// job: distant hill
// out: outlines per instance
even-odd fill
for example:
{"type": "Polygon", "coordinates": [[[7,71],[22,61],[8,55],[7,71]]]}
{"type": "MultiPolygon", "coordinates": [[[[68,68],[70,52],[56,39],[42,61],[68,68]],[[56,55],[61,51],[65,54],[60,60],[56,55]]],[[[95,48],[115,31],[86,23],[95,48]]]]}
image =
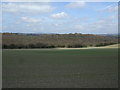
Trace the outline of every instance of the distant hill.
{"type": "Polygon", "coordinates": [[[85,34],[76,34],[78,33],[74,34],[28,34],[12,33],[3,33],[3,39],[2,37],[3,43],[3,48],[49,48],[62,47],[75,48],[79,47],[96,46],[102,46],[109,45],[113,44],[118,43],[118,38],[117,38],[114,36],[110,36],[106,35],[108,36],[101,35],[85,34]]]}

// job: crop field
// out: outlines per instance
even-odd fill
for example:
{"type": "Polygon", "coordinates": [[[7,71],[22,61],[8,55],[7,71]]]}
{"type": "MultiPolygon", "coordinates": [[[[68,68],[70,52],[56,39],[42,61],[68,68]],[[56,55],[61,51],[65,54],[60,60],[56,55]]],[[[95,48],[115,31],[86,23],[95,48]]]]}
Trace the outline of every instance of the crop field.
{"type": "Polygon", "coordinates": [[[72,50],[67,50],[47,49],[27,49],[19,49],[17,50],[13,49],[3,50],[3,61],[2,59],[3,65],[3,88],[117,88],[118,86],[118,49],[116,48],[104,48],[100,49],[82,49],[76,50],[78,49],[72,50]]]}

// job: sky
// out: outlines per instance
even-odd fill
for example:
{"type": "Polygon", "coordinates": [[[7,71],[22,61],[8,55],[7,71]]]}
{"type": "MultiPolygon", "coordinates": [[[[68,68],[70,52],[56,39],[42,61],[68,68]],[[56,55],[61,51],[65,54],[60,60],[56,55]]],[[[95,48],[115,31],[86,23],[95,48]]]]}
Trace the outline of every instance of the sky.
{"type": "Polygon", "coordinates": [[[31,2],[32,3],[28,2],[4,2],[0,3],[1,6],[2,4],[2,32],[22,33],[57,33],[61,34],[70,33],[74,33],[93,34],[117,34],[118,32],[118,3],[116,2],[86,2],[83,1],[79,2],[35,2],[37,3],[31,2]]]}

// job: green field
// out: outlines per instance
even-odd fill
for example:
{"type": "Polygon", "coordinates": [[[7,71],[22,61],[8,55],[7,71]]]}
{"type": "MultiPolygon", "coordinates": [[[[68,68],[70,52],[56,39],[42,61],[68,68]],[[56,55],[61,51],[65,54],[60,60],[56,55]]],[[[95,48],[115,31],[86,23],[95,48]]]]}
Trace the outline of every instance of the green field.
{"type": "Polygon", "coordinates": [[[117,48],[111,49],[113,48],[109,49],[91,49],[71,50],[59,50],[55,49],[43,50],[16,50],[3,50],[3,88],[30,88],[117,88],[118,86],[118,50],[117,48]]]}

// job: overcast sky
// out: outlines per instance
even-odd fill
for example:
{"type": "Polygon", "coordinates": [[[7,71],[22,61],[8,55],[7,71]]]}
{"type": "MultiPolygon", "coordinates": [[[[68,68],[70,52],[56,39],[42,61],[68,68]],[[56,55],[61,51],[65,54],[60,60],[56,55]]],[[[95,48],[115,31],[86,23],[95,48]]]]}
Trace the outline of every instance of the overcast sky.
{"type": "Polygon", "coordinates": [[[4,3],[6,2],[0,4],[2,4],[2,15],[3,13],[2,20],[2,31],[4,32],[23,33],[71,33],[98,34],[114,34],[118,33],[118,9],[118,3],[116,2],[47,2],[49,3],[45,2],[39,3],[41,2],[33,3],[24,3],[18,2],[14,3],[10,2],[11,3],[4,3]]]}

